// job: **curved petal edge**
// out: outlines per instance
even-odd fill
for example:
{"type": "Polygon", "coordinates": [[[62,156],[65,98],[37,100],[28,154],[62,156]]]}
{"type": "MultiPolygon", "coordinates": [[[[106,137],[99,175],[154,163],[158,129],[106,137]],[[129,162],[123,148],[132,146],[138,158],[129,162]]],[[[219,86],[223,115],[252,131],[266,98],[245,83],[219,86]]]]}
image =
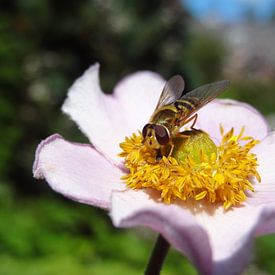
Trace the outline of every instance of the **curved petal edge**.
{"type": "Polygon", "coordinates": [[[36,151],[35,159],[33,167],[33,173],[35,178],[41,179],[45,179],[53,190],[73,200],[83,203],[92,205],[103,208],[109,209],[110,205],[110,198],[112,190],[122,190],[125,188],[120,179],[122,171],[111,164],[90,145],[79,144],[66,141],[59,135],[55,134],[40,143],[36,151]]]}
{"type": "Polygon", "coordinates": [[[112,205],[110,214],[114,225],[117,227],[126,227],[145,226],[162,234],[163,237],[178,250],[184,253],[196,266],[200,270],[205,274],[212,274],[212,254],[207,234],[194,219],[190,213],[176,205],[166,205],[155,201],[146,193],[142,191],[135,191],[129,190],[124,192],[114,192],[112,196],[112,205]]]}

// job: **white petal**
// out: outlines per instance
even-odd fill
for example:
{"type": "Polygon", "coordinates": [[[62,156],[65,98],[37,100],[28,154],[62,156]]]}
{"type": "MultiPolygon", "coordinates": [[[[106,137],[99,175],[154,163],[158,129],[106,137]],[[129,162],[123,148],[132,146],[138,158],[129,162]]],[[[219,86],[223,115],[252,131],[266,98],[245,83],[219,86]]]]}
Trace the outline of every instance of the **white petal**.
{"type": "Polygon", "coordinates": [[[255,235],[258,236],[262,235],[267,234],[275,233],[275,203],[269,203],[271,204],[264,206],[262,212],[260,218],[259,218],[257,227],[255,231],[255,235]]]}
{"type": "Polygon", "coordinates": [[[123,141],[126,135],[130,135],[134,131],[141,129],[142,125],[146,123],[154,109],[158,97],[161,91],[163,82],[158,75],[148,72],[142,72],[131,75],[122,80],[117,87],[114,95],[107,95],[102,92],[99,81],[99,65],[97,64],[88,69],[83,76],[76,80],[72,87],[69,90],[68,97],[63,105],[62,110],[72,118],[78,125],[82,131],[89,139],[92,144],[96,147],[98,151],[102,153],[114,163],[119,164],[122,160],[117,156],[120,151],[119,143],[123,141]]]}
{"type": "Polygon", "coordinates": [[[113,190],[123,190],[125,186],[120,179],[122,173],[119,169],[112,165],[90,145],[86,145],[67,142],[60,136],[55,134],[40,143],[36,151],[36,157],[33,168],[34,177],[39,178],[45,178],[51,187],[51,188],[69,198],[80,202],[104,208],[109,208],[110,204],[110,195],[113,190]]]}
{"type": "Polygon", "coordinates": [[[224,99],[216,99],[201,109],[198,113],[198,118],[197,123],[195,127],[203,130],[210,134],[210,136],[214,138],[214,140],[221,141],[220,126],[221,124],[224,128],[225,132],[229,131],[233,126],[236,134],[238,134],[243,126],[245,127],[245,135],[254,137],[256,139],[262,140],[267,134],[271,130],[265,118],[254,108],[248,104],[234,100],[224,99]]]}
{"type": "Polygon", "coordinates": [[[257,170],[261,177],[261,183],[255,182],[254,186],[255,192],[250,194],[250,198],[248,200],[249,204],[257,205],[275,203],[275,171],[274,167],[275,163],[275,132],[271,132],[268,136],[255,147],[253,151],[257,156],[259,166],[257,170]]]}
{"type": "Polygon", "coordinates": [[[251,259],[253,249],[253,237],[256,226],[257,226],[261,208],[245,206],[235,207],[225,212],[222,206],[216,209],[212,206],[205,206],[202,210],[197,212],[195,215],[198,222],[207,232],[210,242],[213,254],[213,274],[229,274],[240,274],[251,259]]]}
{"type": "Polygon", "coordinates": [[[272,215],[271,223],[268,224],[264,208],[245,205],[224,211],[223,207],[219,207],[204,203],[192,202],[168,205],[158,201],[156,194],[151,194],[140,191],[125,191],[123,192],[114,192],[112,199],[111,217],[115,226],[122,227],[146,226],[160,233],[177,249],[186,255],[196,266],[202,274],[221,274],[225,275],[238,274],[242,271],[251,259],[253,240],[255,235],[271,228],[273,223],[273,230],[275,226],[275,220],[272,215]],[[265,222],[268,226],[264,227],[265,222]]]}
{"type": "Polygon", "coordinates": [[[203,274],[212,274],[211,254],[211,250],[208,238],[206,233],[200,226],[188,211],[177,205],[169,205],[158,202],[153,193],[148,194],[142,191],[137,191],[130,190],[123,192],[114,192],[112,198],[111,217],[115,226],[120,227],[128,227],[145,226],[162,234],[169,243],[174,247],[185,254],[197,267],[203,274]]]}
{"type": "Polygon", "coordinates": [[[164,80],[158,74],[151,72],[147,71],[143,71],[132,74],[122,79],[115,88],[114,93],[115,97],[119,102],[120,107],[127,116],[127,120],[129,131],[128,135],[138,130],[142,130],[143,126],[148,122],[156,107],[159,98],[163,88],[165,84],[164,80]]]}

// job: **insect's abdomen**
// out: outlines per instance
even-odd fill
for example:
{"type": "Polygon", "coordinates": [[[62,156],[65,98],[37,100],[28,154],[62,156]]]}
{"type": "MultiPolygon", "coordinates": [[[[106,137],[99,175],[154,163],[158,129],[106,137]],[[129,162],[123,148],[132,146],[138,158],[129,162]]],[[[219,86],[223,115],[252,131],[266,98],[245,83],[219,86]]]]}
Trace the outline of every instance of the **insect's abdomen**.
{"type": "Polygon", "coordinates": [[[195,97],[191,97],[184,100],[178,100],[174,102],[174,105],[178,111],[189,113],[196,108],[197,104],[199,101],[199,99],[195,97]]]}

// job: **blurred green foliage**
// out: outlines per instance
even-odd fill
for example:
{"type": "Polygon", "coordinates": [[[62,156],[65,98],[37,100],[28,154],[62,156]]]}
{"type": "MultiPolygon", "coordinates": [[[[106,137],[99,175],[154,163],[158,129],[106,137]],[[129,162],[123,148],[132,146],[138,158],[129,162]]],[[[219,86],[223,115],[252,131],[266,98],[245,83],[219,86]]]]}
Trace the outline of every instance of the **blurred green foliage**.
{"type": "MultiPolygon", "coordinates": [[[[71,140],[88,142],[86,138],[81,135],[74,124],[61,114],[60,109],[68,88],[76,77],[80,75],[91,63],[100,62],[102,70],[101,82],[105,91],[110,92],[115,83],[125,74],[138,70],[148,69],[158,72],[167,78],[173,74],[180,73],[186,78],[188,89],[202,83],[220,79],[227,49],[215,36],[191,32],[192,19],[177,0],[163,1],[89,0],[70,1],[36,0],[7,0],[0,3],[0,198],[0,274],[54,274],[62,273],[73,274],[141,274],[143,270],[153,244],[154,234],[141,230],[115,230],[105,212],[68,201],[53,193],[46,184],[33,180],[31,170],[35,149],[40,140],[55,132],[59,133],[71,140]]],[[[226,95],[244,99],[253,104],[266,114],[274,110],[270,97],[274,86],[244,82],[233,86],[226,95]]],[[[261,238],[257,245],[256,264],[270,273],[275,272],[275,264],[271,261],[275,258],[274,236],[261,238]]],[[[162,274],[196,274],[195,270],[181,254],[171,250],[162,274]]]]}

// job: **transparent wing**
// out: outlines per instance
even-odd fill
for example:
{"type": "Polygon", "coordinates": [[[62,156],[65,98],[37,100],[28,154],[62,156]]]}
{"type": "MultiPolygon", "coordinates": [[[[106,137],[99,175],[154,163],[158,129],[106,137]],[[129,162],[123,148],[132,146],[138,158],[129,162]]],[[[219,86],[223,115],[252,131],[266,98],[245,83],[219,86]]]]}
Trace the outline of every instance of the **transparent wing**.
{"type": "Polygon", "coordinates": [[[223,80],[221,81],[215,82],[201,86],[185,94],[178,100],[177,104],[182,104],[183,108],[182,116],[179,120],[184,120],[191,116],[192,114],[196,112],[205,105],[214,99],[221,94],[224,90],[228,88],[230,83],[228,80],[223,80]]]}
{"type": "Polygon", "coordinates": [[[184,89],[185,85],[185,83],[183,79],[180,75],[176,75],[172,77],[166,82],[166,83],[163,89],[159,100],[157,104],[156,109],[158,109],[163,106],[168,105],[174,102],[180,98],[184,89]]]}

